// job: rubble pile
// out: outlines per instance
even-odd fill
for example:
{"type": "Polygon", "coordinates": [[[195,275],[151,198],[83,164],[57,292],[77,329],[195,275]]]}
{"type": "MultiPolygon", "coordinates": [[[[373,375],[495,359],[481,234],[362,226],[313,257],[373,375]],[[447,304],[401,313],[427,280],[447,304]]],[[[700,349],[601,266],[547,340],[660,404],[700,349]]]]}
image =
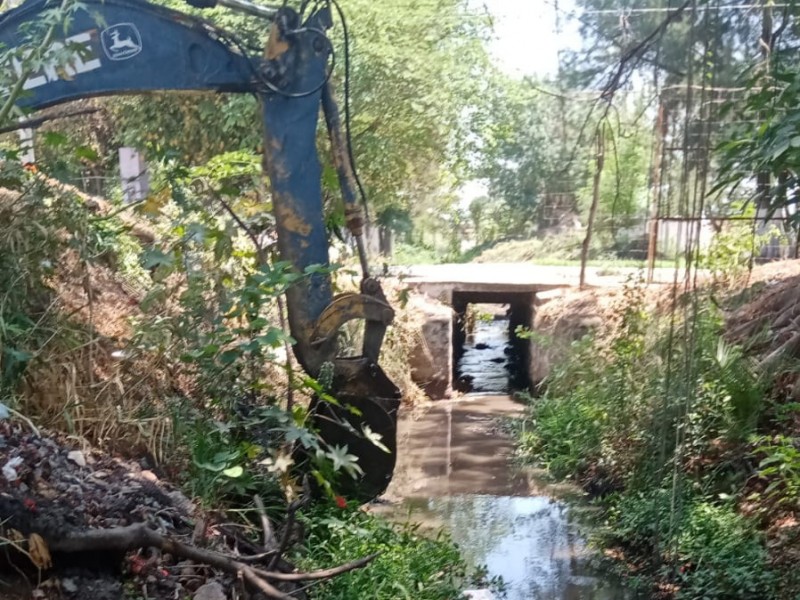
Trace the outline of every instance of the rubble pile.
{"type": "MultiPolygon", "coordinates": [[[[23,425],[0,420],[0,548],[0,598],[62,598],[80,600],[117,600],[124,597],[222,599],[227,597],[223,590],[233,585],[232,577],[205,566],[182,561],[153,549],[127,552],[89,552],[62,556],[48,549],[59,540],[91,530],[104,530],[142,524],[162,534],[190,541],[198,537],[194,520],[203,525],[204,521],[186,496],[137,463],[114,458],[93,450],[77,448],[66,439],[40,434],[23,425]]],[[[205,544],[224,544],[222,536],[211,533],[205,544]]]]}

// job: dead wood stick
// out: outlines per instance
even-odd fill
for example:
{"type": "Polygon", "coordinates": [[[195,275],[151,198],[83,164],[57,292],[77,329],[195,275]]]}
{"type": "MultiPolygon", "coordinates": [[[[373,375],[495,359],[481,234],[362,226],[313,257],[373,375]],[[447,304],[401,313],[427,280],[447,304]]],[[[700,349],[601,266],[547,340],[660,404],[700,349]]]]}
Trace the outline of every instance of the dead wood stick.
{"type": "Polygon", "coordinates": [[[277,550],[272,550],[272,551],[251,555],[237,555],[237,559],[242,562],[249,564],[250,563],[257,563],[263,561],[264,559],[273,557],[277,552],[277,550]]]}
{"type": "Polygon", "coordinates": [[[780,360],[786,356],[793,355],[800,347],[800,332],[795,332],[792,336],[758,363],[758,366],[761,371],[766,371],[776,366],[780,360]]]}
{"type": "Polygon", "coordinates": [[[295,520],[297,511],[310,502],[310,494],[304,494],[302,497],[291,502],[288,507],[282,536],[275,555],[271,559],[267,566],[267,570],[271,570],[275,569],[282,556],[287,549],[295,520]]]}
{"type": "Polygon", "coordinates": [[[240,546],[253,554],[259,554],[264,553],[265,549],[261,546],[253,542],[244,535],[239,533],[231,526],[216,523],[215,528],[220,533],[231,540],[238,546],[240,546]]]}
{"type": "Polygon", "coordinates": [[[798,308],[799,306],[797,301],[782,309],[773,320],[772,325],[772,330],[778,330],[793,321],[797,314],[798,308]]]}
{"type": "Polygon", "coordinates": [[[256,573],[264,577],[268,576],[272,579],[282,581],[305,581],[327,579],[334,577],[349,571],[364,567],[378,556],[378,552],[345,564],[331,568],[305,573],[283,573],[267,571],[255,568],[252,570],[256,573]]]}
{"type": "Polygon", "coordinates": [[[278,600],[295,600],[292,596],[279,590],[263,579],[265,571],[257,575],[249,566],[219,553],[194,547],[163,536],[143,524],[137,524],[126,527],[111,529],[90,530],[80,534],[48,542],[50,550],[64,552],[111,551],[123,552],[141,547],[155,547],[171,554],[209,565],[235,575],[241,574],[248,583],[269,597],[278,600]]]}
{"type": "Polygon", "coordinates": [[[258,494],[255,494],[253,498],[255,505],[260,517],[263,533],[263,544],[265,549],[269,551],[277,548],[277,542],[270,522],[265,509],[263,502],[258,494]]]}
{"type": "MultiPolygon", "coordinates": [[[[242,556],[237,557],[244,562],[251,562],[259,559],[255,558],[259,556],[261,560],[275,555],[276,550],[265,552],[265,548],[252,542],[245,536],[239,533],[231,526],[219,524],[214,527],[223,535],[234,541],[234,543],[251,553],[253,556],[242,556]]],[[[291,563],[279,557],[277,564],[267,568],[270,570],[276,568],[282,572],[295,572],[295,567],[291,563]]]]}
{"type": "Polygon", "coordinates": [[[50,551],[70,553],[96,551],[112,551],[123,552],[142,547],[156,547],[167,553],[214,567],[237,576],[240,574],[249,584],[271,598],[279,600],[295,600],[292,596],[277,589],[266,579],[285,581],[299,581],[329,578],[365,565],[375,558],[375,554],[342,566],[304,574],[300,573],[286,574],[256,569],[244,563],[214,551],[198,548],[162,535],[143,524],[138,524],[119,528],[90,530],[77,534],[58,539],[48,540],[50,551]]]}
{"type": "Polygon", "coordinates": [[[755,319],[731,328],[726,335],[727,338],[731,340],[735,340],[752,337],[755,332],[760,328],[764,328],[765,324],[764,319],[755,319]]]}

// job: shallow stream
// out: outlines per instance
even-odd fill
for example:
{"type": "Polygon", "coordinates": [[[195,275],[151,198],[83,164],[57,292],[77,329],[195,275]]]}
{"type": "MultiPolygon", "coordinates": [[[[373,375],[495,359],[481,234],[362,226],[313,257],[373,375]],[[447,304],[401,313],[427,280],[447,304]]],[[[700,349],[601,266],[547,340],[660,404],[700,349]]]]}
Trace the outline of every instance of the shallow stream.
{"type": "Polygon", "coordinates": [[[458,373],[471,375],[472,389],[483,394],[470,394],[453,401],[437,401],[404,414],[399,425],[399,459],[394,479],[387,493],[391,503],[375,509],[397,520],[409,519],[425,526],[446,527],[471,567],[486,566],[489,577],[503,577],[507,600],[620,600],[630,598],[617,582],[593,569],[593,556],[579,527],[579,517],[587,508],[577,499],[580,491],[568,487],[543,484],[542,473],[514,468],[510,461],[514,444],[498,425],[499,419],[518,416],[523,407],[504,393],[509,387],[507,320],[478,322],[474,336],[469,336],[458,373]]]}

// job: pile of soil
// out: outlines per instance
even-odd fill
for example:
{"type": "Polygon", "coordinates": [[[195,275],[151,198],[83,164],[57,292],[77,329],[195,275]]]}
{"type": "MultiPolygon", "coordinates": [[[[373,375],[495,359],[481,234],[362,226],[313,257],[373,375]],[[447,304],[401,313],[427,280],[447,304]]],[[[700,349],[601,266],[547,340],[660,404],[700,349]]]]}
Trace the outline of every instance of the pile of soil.
{"type": "Polygon", "coordinates": [[[552,366],[565,359],[569,352],[571,344],[587,335],[597,332],[602,334],[615,319],[614,315],[623,292],[618,287],[581,290],[560,290],[536,299],[540,302],[535,308],[534,325],[533,330],[536,335],[531,341],[531,379],[537,384],[543,382],[550,373],[552,366]]]}
{"type": "Polygon", "coordinates": [[[791,357],[797,358],[800,351],[800,261],[789,261],[776,265],[769,265],[754,271],[753,282],[733,300],[738,300],[726,316],[726,337],[732,342],[744,345],[749,354],[758,356],[762,367],[774,366],[775,362],[782,358],[791,357]]]}
{"type": "Polygon", "coordinates": [[[155,551],[61,553],[51,550],[61,540],[92,530],[106,530],[142,523],[160,534],[210,547],[224,545],[224,538],[212,528],[205,530],[205,518],[185,495],[139,463],[115,458],[90,449],[77,447],[66,438],[32,431],[29,426],[0,420],[0,536],[3,540],[0,555],[0,598],[98,600],[116,600],[127,597],[169,599],[190,597],[207,600],[225,598],[224,591],[236,583],[230,575],[155,551]]]}

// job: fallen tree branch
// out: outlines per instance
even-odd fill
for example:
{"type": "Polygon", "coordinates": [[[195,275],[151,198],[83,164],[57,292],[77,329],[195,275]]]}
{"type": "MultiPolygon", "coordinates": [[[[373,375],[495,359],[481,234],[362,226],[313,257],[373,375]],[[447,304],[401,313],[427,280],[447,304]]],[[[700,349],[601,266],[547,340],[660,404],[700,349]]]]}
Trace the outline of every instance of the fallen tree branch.
{"type": "Polygon", "coordinates": [[[47,541],[49,549],[54,552],[72,553],[87,552],[126,552],[137,548],[150,547],[158,548],[164,552],[199,563],[203,563],[234,575],[243,577],[246,582],[270,598],[281,600],[294,600],[294,596],[277,589],[269,580],[287,582],[326,579],[365,566],[378,555],[371,555],[341,566],[309,573],[282,573],[253,568],[241,561],[214,551],[199,548],[162,535],[142,523],[120,528],[89,530],[82,533],[47,541]]]}
{"type": "Polygon", "coordinates": [[[779,330],[796,320],[798,312],[800,309],[800,304],[796,301],[785,307],[784,309],[773,318],[772,327],[773,330],[779,330]]]}
{"type": "Polygon", "coordinates": [[[284,522],[284,530],[276,553],[267,566],[267,570],[274,570],[280,561],[284,553],[288,547],[290,538],[295,521],[297,511],[310,503],[311,499],[311,495],[308,487],[307,474],[304,478],[304,494],[298,499],[294,500],[289,504],[284,522]]]}
{"type": "Polygon", "coordinates": [[[788,356],[794,356],[800,349],[800,332],[795,332],[791,337],[779,346],[758,363],[758,367],[761,372],[770,372],[776,367],[781,360],[788,356]]]}
{"type": "MultiPolygon", "coordinates": [[[[254,543],[245,536],[239,533],[231,526],[218,523],[215,527],[218,532],[227,538],[233,541],[233,543],[251,553],[252,554],[247,556],[243,555],[236,558],[247,563],[260,561],[274,556],[278,550],[267,551],[264,547],[254,543]]],[[[268,566],[268,570],[278,569],[282,572],[293,572],[295,567],[288,562],[279,557],[276,565],[268,566]]]]}
{"type": "Polygon", "coordinates": [[[236,531],[233,526],[225,525],[227,524],[218,523],[213,526],[218,532],[233,542],[236,546],[244,549],[254,555],[261,554],[265,554],[266,549],[258,544],[254,543],[245,536],[236,531]]]}

